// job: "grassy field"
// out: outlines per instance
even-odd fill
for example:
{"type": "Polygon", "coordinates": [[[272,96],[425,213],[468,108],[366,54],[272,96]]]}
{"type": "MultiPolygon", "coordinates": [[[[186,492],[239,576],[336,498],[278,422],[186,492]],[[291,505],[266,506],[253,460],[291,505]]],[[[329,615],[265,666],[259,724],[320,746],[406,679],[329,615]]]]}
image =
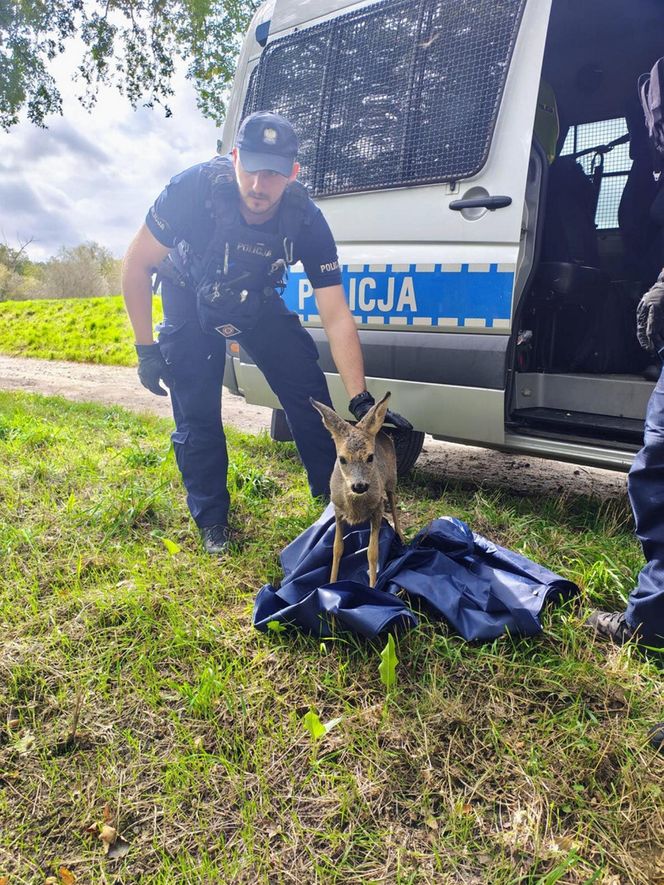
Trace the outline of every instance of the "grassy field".
{"type": "Polygon", "coordinates": [[[326,644],[286,633],[261,635],[250,626],[252,599],[260,585],[279,578],[278,551],[317,516],[292,446],[230,433],[231,481],[238,546],[221,562],[200,552],[169,447],[169,422],[136,417],[120,410],[23,395],[0,394],[0,713],[0,882],[22,883],[156,883],[467,883],[471,885],[664,883],[664,756],[648,746],[647,727],[664,714],[664,693],[658,661],[596,643],[580,625],[589,605],[622,606],[641,563],[627,502],[574,498],[545,500],[450,486],[420,470],[400,487],[408,537],[435,515],[450,514],[580,583],[583,593],[574,605],[546,613],[544,634],[535,639],[472,646],[429,622],[397,640],[397,683],[387,696],[377,671],[383,646],[341,638],[326,644]],[[303,720],[309,709],[339,724],[314,742],[303,720]],[[103,826],[116,828],[122,838],[106,856],[103,826]]]}
{"type": "MultiPolygon", "coordinates": [[[[121,296],[114,297],[0,302],[0,352],[7,355],[113,365],[135,365],[136,357],[133,345],[134,339],[121,296]]],[[[162,318],[161,299],[155,298],[153,302],[153,315],[155,323],[162,318]]]]}

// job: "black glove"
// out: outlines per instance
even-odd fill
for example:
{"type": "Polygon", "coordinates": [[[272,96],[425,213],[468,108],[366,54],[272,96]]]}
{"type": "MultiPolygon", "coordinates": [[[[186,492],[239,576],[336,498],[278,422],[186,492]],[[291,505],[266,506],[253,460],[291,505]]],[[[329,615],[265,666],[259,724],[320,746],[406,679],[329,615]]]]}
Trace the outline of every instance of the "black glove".
{"type": "MultiPolygon", "coordinates": [[[[376,402],[374,398],[368,391],[364,391],[352,398],[349,404],[349,410],[359,422],[376,402]]],[[[393,425],[396,428],[403,430],[412,430],[413,426],[409,421],[397,413],[387,409],[384,423],[393,425]]]]}
{"type": "Polygon", "coordinates": [[[156,395],[167,396],[167,391],[159,384],[160,380],[170,387],[172,382],[169,368],[162,355],[158,342],[148,345],[135,345],[138,358],[138,376],[143,386],[156,395]]]}
{"type": "Polygon", "coordinates": [[[653,352],[661,349],[664,344],[664,269],[655,284],[641,299],[637,307],[637,338],[642,348],[653,352]]]}

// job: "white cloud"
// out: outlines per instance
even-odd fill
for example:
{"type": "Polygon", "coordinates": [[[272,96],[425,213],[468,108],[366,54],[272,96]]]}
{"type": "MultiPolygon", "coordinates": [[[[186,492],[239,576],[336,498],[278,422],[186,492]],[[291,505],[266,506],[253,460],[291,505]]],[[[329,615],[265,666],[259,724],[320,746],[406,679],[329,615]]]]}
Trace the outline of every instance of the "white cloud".
{"type": "Polygon", "coordinates": [[[85,240],[95,240],[121,257],[151,204],[172,175],[213,155],[220,130],[197,110],[194,88],[186,79],[181,65],[173,81],[175,92],[169,103],[173,115],[167,119],[162,108],[132,110],[125,98],[112,88],[101,89],[95,109],[89,114],[75,98],[77,86],[72,80],[77,58],[74,43],[52,68],[63,95],[63,115],[47,119],[49,129],[42,130],[25,120],[6,133],[0,131],[0,238],[12,245],[34,238],[28,250],[31,258],[41,261],[56,253],[61,246],[73,246],[85,240]]]}

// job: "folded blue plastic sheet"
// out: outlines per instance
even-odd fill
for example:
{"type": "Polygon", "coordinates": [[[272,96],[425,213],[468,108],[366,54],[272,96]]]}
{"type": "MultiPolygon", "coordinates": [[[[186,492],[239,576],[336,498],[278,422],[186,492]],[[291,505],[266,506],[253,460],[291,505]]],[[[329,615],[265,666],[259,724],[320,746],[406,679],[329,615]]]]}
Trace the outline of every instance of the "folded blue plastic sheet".
{"type": "Polygon", "coordinates": [[[435,519],[406,546],[401,544],[390,525],[384,519],[379,536],[379,572],[375,589],[368,586],[367,550],[369,526],[347,528],[338,582],[329,583],[335,527],[334,512],[330,504],[320,518],[281,552],[284,579],[278,589],[268,584],[259,591],[254,604],[253,624],[264,632],[272,621],[322,637],[346,630],[370,638],[393,629],[405,629],[419,622],[411,606],[426,612],[430,618],[445,620],[452,629],[469,641],[487,641],[508,633],[512,635],[535,635],[541,631],[540,614],[545,601],[561,601],[578,592],[577,586],[523,556],[495,544],[470,530],[464,522],[447,516],[435,519]]]}

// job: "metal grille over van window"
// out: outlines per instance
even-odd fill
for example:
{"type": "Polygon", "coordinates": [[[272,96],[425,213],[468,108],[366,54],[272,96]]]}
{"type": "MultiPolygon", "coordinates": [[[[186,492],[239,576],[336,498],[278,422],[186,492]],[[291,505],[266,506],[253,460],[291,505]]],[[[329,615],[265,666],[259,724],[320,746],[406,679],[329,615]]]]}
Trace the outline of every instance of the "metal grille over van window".
{"type": "Polygon", "coordinates": [[[302,177],[316,196],[454,180],[474,176],[485,163],[525,0],[385,0],[267,44],[245,100],[244,114],[267,108],[283,114],[293,123],[301,139],[302,177]]]}
{"type": "MultiPolygon", "coordinates": [[[[618,209],[632,164],[629,142],[614,147],[605,154],[603,166],[598,182],[599,190],[595,221],[597,229],[618,229],[618,209]]],[[[587,175],[592,178],[599,153],[593,151],[587,152],[589,148],[605,146],[628,133],[627,123],[624,117],[620,117],[596,122],[571,125],[561,151],[561,155],[582,153],[578,160],[587,175]]]]}
{"type": "Polygon", "coordinates": [[[245,96],[242,118],[243,118],[253,110],[255,99],[256,84],[258,72],[258,66],[255,66],[251,71],[246,95],[245,96]]]}

